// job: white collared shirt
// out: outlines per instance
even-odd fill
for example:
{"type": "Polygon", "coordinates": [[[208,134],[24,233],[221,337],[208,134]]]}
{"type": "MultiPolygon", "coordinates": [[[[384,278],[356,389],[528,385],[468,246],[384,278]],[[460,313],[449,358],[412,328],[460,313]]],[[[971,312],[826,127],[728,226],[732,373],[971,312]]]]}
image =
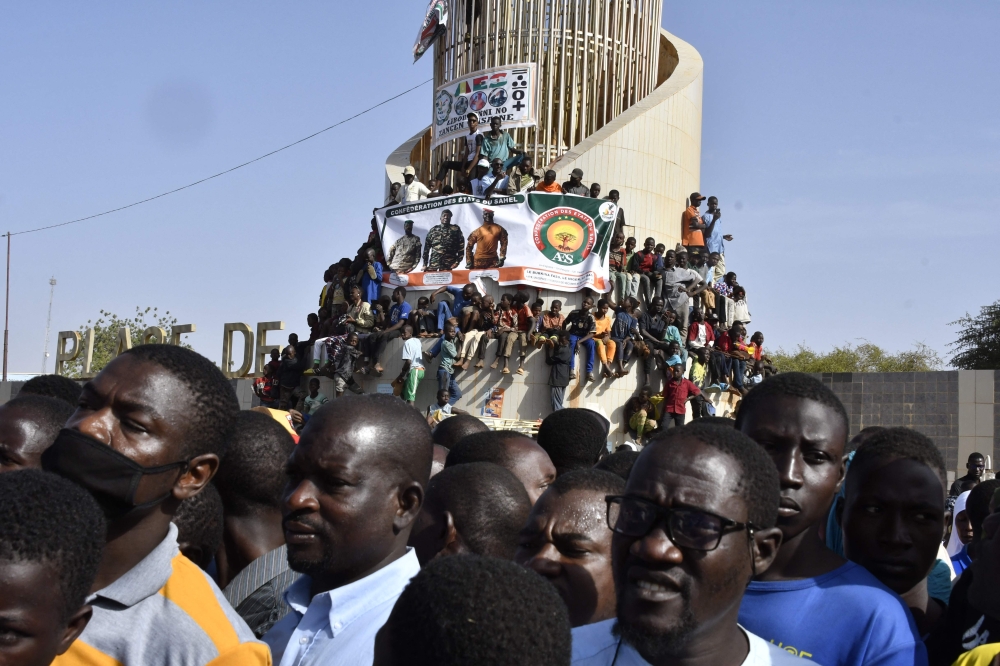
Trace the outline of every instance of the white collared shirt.
{"type": "MultiPolygon", "coordinates": [[[[613,618],[601,622],[577,627],[572,630],[572,666],[648,666],[649,664],[632,646],[622,641],[611,632],[617,620],[613,618]]],[[[816,666],[811,660],[795,656],[773,644],[766,641],[740,627],[748,639],[749,652],[741,666],[816,666]]]]}
{"type": "Polygon", "coordinates": [[[411,203],[416,201],[425,199],[430,192],[426,185],[415,179],[409,185],[402,183],[396,199],[401,203],[411,203]]]}
{"type": "Polygon", "coordinates": [[[410,580],[420,569],[415,551],[410,547],[404,556],[366,577],[345,586],[318,594],[310,600],[311,577],[304,575],[289,587],[284,598],[292,610],[262,638],[270,647],[274,663],[280,666],[316,666],[330,664],[346,664],[352,666],[370,666],[374,659],[374,642],[376,634],[386,621],[397,599],[410,580]]]}

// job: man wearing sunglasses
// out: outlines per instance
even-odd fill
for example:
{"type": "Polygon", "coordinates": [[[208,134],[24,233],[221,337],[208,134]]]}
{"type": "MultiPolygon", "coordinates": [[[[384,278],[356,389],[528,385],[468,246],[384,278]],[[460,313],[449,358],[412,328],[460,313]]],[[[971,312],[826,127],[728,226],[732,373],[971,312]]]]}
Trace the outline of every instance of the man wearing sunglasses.
{"type": "Polygon", "coordinates": [[[660,433],[644,448],[631,472],[623,495],[607,497],[609,527],[613,530],[612,563],[617,595],[617,618],[573,629],[573,666],[622,666],[684,664],[688,666],[804,666],[811,662],[792,655],[739,627],[737,617],[744,590],[753,576],[769,567],[781,544],[781,532],[775,526],[779,500],[779,480],[773,464],[760,447],[737,430],[706,424],[694,424],[660,433]]]}

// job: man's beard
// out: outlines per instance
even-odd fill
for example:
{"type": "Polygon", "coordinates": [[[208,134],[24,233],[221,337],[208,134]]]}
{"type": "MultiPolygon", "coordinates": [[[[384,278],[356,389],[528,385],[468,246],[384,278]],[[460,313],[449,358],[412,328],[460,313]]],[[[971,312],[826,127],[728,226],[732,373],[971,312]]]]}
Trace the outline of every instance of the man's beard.
{"type": "Polygon", "coordinates": [[[666,657],[675,656],[685,648],[697,628],[697,623],[690,605],[691,589],[690,580],[685,579],[682,585],[681,594],[683,605],[680,616],[674,626],[662,632],[657,632],[642,626],[629,624],[621,619],[620,600],[616,614],[618,619],[612,629],[613,633],[637,650],[648,661],[656,661],[666,657]]]}
{"type": "Polygon", "coordinates": [[[293,547],[287,548],[287,560],[290,570],[315,578],[335,569],[338,562],[337,551],[332,545],[334,539],[320,527],[317,533],[321,546],[321,552],[318,559],[312,555],[299,552],[293,547]]]}

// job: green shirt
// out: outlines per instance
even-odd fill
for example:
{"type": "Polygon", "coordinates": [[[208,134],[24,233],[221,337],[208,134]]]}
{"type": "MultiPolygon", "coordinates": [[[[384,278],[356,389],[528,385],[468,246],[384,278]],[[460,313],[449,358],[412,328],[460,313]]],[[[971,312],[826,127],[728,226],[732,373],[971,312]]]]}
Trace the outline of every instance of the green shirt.
{"type": "Polygon", "coordinates": [[[444,370],[450,374],[453,372],[453,364],[458,354],[458,350],[455,343],[446,339],[442,339],[440,352],[441,358],[439,369],[444,370]]]}
{"type": "Polygon", "coordinates": [[[483,133],[483,140],[481,148],[481,157],[485,157],[489,162],[498,157],[501,161],[505,161],[509,158],[511,149],[516,149],[516,144],[510,135],[507,131],[501,131],[498,138],[494,139],[491,137],[489,132],[483,133]]]}

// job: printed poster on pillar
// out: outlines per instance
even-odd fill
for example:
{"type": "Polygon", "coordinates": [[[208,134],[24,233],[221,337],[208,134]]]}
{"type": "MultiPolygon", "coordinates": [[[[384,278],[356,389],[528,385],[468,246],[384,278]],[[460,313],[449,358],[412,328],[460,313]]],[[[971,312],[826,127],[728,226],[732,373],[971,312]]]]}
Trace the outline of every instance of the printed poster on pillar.
{"type": "Polygon", "coordinates": [[[432,129],[432,148],[448,140],[459,138],[468,133],[467,115],[470,111],[479,114],[481,127],[488,129],[491,118],[498,116],[502,119],[504,129],[535,126],[537,122],[536,102],[537,98],[536,64],[528,63],[481,70],[439,86],[435,89],[432,129]]]}
{"type": "Polygon", "coordinates": [[[383,278],[384,284],[428,291],[443,286],[461,286],[479,278],[489,278],[503,285],[523,284],[540,288],[572,292],[587,288],[600,292],[609,291],[608,250],[618,210],[612,201],[572,195],[530,193],[484,199],[466,195],[456,195],[385,207],[376,211],[386,262],[383,278]]]}

